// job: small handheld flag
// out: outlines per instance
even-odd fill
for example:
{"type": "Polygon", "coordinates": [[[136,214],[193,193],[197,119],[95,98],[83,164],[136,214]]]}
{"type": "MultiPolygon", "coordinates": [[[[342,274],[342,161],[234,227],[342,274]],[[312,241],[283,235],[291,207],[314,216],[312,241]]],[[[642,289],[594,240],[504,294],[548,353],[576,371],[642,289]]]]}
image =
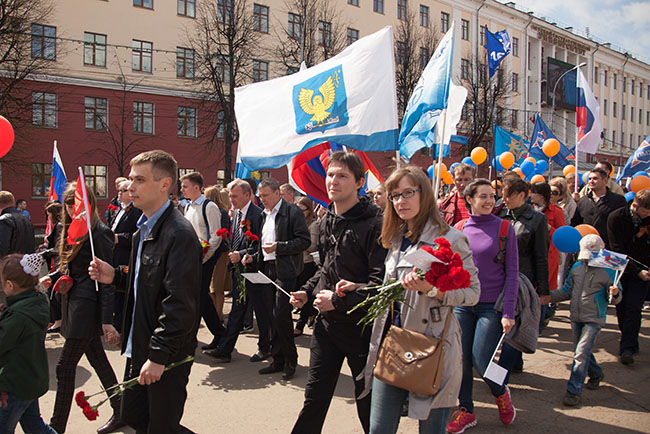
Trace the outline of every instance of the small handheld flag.
{"type": "Polygon", "coordinates": [[[487,42],[485,46],[488,52],[489,70],[489,76],[491,79],[496,72],[500,63],[511,51],[511,45],[510,38],[506,30],[499,31],[495,33],[491,33],[486,26],[485,29],[487,42]]]}

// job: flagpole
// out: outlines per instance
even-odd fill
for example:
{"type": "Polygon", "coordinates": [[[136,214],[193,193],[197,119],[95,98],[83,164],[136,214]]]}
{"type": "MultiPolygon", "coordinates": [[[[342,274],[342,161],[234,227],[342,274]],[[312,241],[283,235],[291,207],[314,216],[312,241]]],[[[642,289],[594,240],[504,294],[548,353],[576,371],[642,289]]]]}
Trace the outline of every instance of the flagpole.
{"type": "MultiPolygon", "coordinates": [[[[82,168],[80,166],[78,167],[79,173],[79,178],[82,183],[82,188],[84,205],[86,212],[86,221],[88,230],[88,234],[91,248],[91,253],[94,261],[95,255],[94,243],[93,241],[91,223],[92,216],[95,211],[90,209],[86,187],[85,179],[82,168]]],[[[97,293],[99,291],[98,280],[94,280],[97,293]]]]}
{"type": "Polygon", "coordinates": [[[439,190],[441,177],[441,173],[443,153],[445,138],[445,129],[446,125],[447,109],[443,110],[443,115],[442,122],[443,120],[442,131],[442,137],[438,149],[439,156],[438,157],[438,164],[436,173],[435,184],[435,196],[437,201],[439,198],[439,190]]]}

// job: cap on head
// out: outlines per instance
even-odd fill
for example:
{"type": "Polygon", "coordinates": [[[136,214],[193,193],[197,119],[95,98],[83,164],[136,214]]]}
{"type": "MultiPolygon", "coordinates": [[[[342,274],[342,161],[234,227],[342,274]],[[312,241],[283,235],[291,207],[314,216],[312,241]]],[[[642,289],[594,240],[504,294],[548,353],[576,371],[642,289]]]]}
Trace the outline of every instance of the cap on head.
{"type": "Polygon", "coordinates": [[[589,260],[591,252],[599,252],[600,250],[605,248],[605,244],[600,236],[593,234],[588,234],[582,238],[579,244],[580,246],[580,250],[578,256],[578,260],[589,260]]]}

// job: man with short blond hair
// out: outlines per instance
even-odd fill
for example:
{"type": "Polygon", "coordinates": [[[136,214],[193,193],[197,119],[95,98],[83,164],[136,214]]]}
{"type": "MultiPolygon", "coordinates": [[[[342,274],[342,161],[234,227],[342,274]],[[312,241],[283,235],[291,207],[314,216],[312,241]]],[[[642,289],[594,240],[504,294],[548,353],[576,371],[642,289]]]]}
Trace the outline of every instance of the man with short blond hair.
{"type": "Polygon", "coordinates": [[[446,223],[453,226],[460,221],[469,218],[469,213],[466,207],[464,197],[464,192],[466,185],[474,179],[474,168],[468,164],[461,163],[452,170],[455,187],[455,191],[442,200],[439,205],[440,210],[446,223]]]}

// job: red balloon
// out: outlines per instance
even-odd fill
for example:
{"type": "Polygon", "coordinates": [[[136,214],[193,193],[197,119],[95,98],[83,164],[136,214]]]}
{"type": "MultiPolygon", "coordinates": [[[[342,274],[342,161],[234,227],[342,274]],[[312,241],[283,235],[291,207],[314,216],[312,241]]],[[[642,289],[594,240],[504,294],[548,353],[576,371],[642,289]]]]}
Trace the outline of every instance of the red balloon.
{"type": "Polygon", "coordinates": [[[0,158],[4,157],[10,150],[13,145],[14,141],[14,132],[13,128],[8,120],[2,116],[0,116],[0,158]]]}

